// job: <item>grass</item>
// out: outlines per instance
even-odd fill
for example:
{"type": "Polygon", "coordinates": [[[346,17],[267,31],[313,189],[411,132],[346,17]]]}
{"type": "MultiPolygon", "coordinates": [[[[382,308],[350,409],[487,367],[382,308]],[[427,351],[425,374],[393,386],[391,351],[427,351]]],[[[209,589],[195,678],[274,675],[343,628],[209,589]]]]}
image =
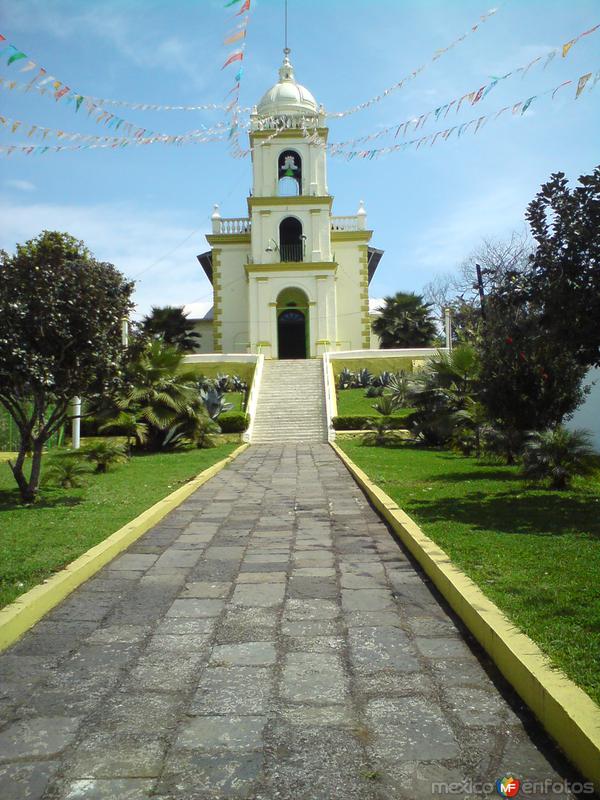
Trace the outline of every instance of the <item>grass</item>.
{"type": "MultiPolygon", "coordinates": [[[[365,388],[358,389],[349,389],[339,390],[337,393],[338,416],[379,416],[378,412],[372,406],[378,402],[379,398],[375,397],[371,398],[365,396],[365,388]]],[[[414,408],[398,408],[392,416],[399,417],[403,417],[413,412],[414,408]]]]}
{"type": "Polygon", "coordinates": [[[576,479],[573,490],[562,492],[528,486],[517,476],[517,468],[484,463],[448,452],[404,447],[389,449],[367,447],[346,439],[339,442],[344,451],[402,508],[416,520],[430,538],[436,542],[525,633],[529,635],[559,668],[600,704],[600,474],[591,479],[576,479]]]}
{"type": "Polygon", "coordinates": [[[243,404],[244,394],[240,392],[232,392],[230,393],[226,393],[225,397],[225,401],[233,404],[233,408],[229,410],[233,412],[239,411],[243,411],[243,404]]]}
{"type": "Polygon", "coordinates": [[[43,486],[41,501],[33,507],[20,506],[14,480],[6,463],[0,463],[0,607],[8,603],[66,565],[152,505],[213,464],[229,455],[240,444],[235,436],[220,442],[214,449],[194,450],[164,454],[134,455],[127,464],[115,467],[106,474],[90,475],[85,488],[68,490],[43,486]]]}

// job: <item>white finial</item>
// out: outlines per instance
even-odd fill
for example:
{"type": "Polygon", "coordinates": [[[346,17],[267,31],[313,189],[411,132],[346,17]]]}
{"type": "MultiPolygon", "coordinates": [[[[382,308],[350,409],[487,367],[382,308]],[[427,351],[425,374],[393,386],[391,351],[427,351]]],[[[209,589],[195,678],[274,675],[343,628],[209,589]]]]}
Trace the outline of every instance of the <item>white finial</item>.
{"type": "Polygon", "coordinates": [[[359,208],[357,212],[357,224],[359,229],[366,229],[366,219],[367,213],[364,206],[364,201],[360,200],[359,204],[359,208]]]}
{"type": "Polygon", "coordinates": [[[295,81],[293,67],[289,58],[290,50],[287,46],[284,50],[284,58],[283,63],[279,70],[280,81],[288,80],[295,81]]]}
{"type": "Polygon", "coordinates": [[[219,210],[219,205],[215,203],[213,212],[211,216],[212,226],[213,233],[221,233],[221,216],[219,210]]]}

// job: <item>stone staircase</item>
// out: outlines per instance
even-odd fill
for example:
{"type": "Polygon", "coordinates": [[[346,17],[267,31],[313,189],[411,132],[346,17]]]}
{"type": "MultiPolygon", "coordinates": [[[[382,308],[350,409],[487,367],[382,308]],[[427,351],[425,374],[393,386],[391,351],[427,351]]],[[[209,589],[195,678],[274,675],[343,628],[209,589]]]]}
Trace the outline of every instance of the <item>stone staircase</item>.
{"type": "Polygon", "coordinates": [[[321,359],[309,360],[275,360],[265,361],[251,440],[253,444],[288,442],[326,442],[327,436],[323,364],[321,359]]]}

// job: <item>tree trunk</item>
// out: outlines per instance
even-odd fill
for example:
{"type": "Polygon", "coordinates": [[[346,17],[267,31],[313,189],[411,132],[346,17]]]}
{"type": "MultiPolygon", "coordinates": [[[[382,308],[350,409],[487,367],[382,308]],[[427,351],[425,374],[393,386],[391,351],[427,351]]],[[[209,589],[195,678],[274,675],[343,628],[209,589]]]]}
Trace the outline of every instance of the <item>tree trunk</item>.
{"type": "Polygon", "coordinates": [[[24,498],[25,502],[31,503],[35,502],[39,487],[41,472],[42,455],[43,453],[44,441],[37,439],[34,442],[32,454],[32,463],[29,481],[27,488],[27,498],[24,498]]]}
{"type": "Polygon", "coordinates": [[[23,502],[28,502],[27,498],[28,490],[28,482],[24,473],[23,468],[28,447],[28,443],[23,436],[21,438],[20,447],[17,458],[15,462],[9,461],[8,463],[17,484],[23,502]]]}

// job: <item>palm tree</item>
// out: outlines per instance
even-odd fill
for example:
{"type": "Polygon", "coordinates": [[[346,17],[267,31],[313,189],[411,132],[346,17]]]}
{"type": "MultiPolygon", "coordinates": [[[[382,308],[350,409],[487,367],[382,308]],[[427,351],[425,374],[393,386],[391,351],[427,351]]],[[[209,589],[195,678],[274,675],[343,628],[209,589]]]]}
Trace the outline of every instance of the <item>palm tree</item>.
{"type": "Polygon", "coordinates": [[[198,343],[201,336],[194,328],[194,323],[187,318],[183,311],[183,307],[164,306],[166,307],[152,307],[151,313],[142,320],[142,328],[145,333],[155,338],[160,338],[167,344],[187,352],[194,352],[198,347],[198,343]]]}
{"type": "Polygon", "coordinates": [[[574,476],[591,474],[594,470],[594,451],[590,442],[590,434],[583,430],[569,431],[560,425],[553,429],[530,434],[523,450],[523,476],[533,480],[550,479],[550,488],[561,490],[568,489],[574,476]]]}
{"type": "Polygon", "coordinates": [[[182,372],[183,352],[154,339],[146,348],[132,367],[131,386],[118,403],[119,409],[129,415],[126,419],[122,414],[112,421],[112,428],[119,428],[119,422],[127,423],[127,435],[136,437],[139,443],[145,442],[149,449],[158,449],[163,444],[165,432],[176,423],[181,422],[203,412],[200,401],[194,372],[182,372]]]}
{"type": "Polygon", "coordinates": [[[421,295],[399,292],[392,296],[385,297],[379,317],[372,323],[373,330],[380,338],[380,345],[381,349],[430,346],[436,335],[436,326],[431,311],[432,303],[426,303],[421,295]]]}

